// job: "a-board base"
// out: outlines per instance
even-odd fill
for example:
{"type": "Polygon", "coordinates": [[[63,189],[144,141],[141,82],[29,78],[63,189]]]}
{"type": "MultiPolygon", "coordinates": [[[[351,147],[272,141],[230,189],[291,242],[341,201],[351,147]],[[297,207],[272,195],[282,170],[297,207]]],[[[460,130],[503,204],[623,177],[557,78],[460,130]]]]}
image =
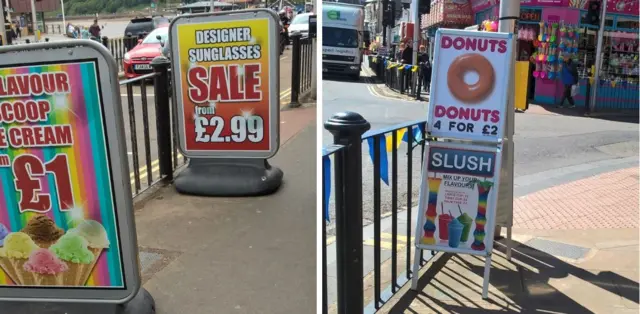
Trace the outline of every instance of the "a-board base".
{"type": "Polygon", "coordinates": [[[191,195],[208,196],[253,196],[268,195],[277,191],[282,184],[283,176],[282,170],[272,166],[264,159],[225,159],[219,158],[213,159],[193,158],[189,160],[189,165],[175,179],[174,184],[178,192],[191,195]]]}
{"type": "Polygon", "coordinates": [[[92,303],[65,303],[31,302],[8,302],[4,301],[0,302],[0,313],[5,314],[85,314],[89,313],[94,314],[155,314],[155,302],[152,296],[142,287],[137,295],[130,301],[124,305],[92,303]]]}

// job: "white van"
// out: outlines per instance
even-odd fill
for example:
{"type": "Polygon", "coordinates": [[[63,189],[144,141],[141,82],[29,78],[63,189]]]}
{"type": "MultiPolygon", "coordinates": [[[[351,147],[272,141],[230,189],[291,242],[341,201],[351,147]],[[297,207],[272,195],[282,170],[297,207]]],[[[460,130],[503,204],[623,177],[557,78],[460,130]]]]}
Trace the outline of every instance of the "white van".
{"type": "Polygon", "coordinates": [[[322,21],[322,56],[323,74],[333,74],[349,76],[355,80],[359,80],[362,60],[362,51],[364,40],[364,7],[359,5],[331,2],[323,2],[322,9],[323,18],[322,21]]]}

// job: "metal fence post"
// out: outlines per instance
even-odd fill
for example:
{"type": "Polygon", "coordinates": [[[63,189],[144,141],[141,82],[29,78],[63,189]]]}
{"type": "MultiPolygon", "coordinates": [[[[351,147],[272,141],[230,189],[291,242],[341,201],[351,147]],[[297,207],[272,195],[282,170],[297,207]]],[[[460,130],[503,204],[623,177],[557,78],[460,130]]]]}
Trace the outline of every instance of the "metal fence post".
{"type": "Polygon", "coordinates": [[[154,78],[154,87],[155,101],[158,154],[160,176],[166,176],[167,180],[173,180],[172,157],[172,139],[171,135],[172,127],[170,114],[169,85],[169,72],[170,62],[165,56],[158,56],[152,60],[151,65],[157,74],[154,78]]]}
{"type": "Polygon", "coordinates": [[[300,106],[299,99],[300,86],[301,58],[301,35],[297,34],[291,36],[292,40],[292,70],[291,93],[291,100],[290,107],[296,107],[300,106]]]}
{"type": "Polygon", "coordinates": [[[324,123],[325,128],[334,135],[334,144],[344,145],[343,153],[339,158],[335,158],[335,173],[336,191],[335,195],[336,225],[337,296],[337,314],[346,314],[363,313],[364,306],[363,295],[363,239],[362,230],[363,226],[362,215],[363,208],[362,201],[362,134],[370,129],[370,124],[359,113],[349,112],[342,112],[334,115],[324,123]]]}

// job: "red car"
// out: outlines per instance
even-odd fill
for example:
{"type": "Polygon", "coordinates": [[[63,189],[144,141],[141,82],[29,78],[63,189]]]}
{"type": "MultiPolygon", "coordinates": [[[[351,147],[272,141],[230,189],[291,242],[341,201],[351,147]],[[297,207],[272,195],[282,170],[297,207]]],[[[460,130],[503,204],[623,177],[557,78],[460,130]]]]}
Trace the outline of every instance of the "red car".
{"type": "Polygon", "coordinates": [[[164,25],[157,28],[150,33],[143,39],[132,49],[124,55],[123,66],[125,75],[128,79],[137,77],[146,74],[151,73],[152,69],[150,63],[155,57],[162,55],[162,46],[167,43],[168,35],[168,26],[164,25]]]}

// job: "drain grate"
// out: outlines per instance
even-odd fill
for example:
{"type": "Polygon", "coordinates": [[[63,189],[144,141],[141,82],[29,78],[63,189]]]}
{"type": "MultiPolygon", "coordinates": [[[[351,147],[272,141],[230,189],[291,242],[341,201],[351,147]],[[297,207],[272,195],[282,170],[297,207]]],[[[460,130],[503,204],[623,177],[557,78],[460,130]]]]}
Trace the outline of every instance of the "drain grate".
{"type": "Polygon", "coordinates": [[[149,269],[152,266],[156,263],[163,259],[162,255],[157,253],[151,252],[140,251],[139,254],[141,271],[142,273],[146,273],[149,269]]]}
{"type": "Polygon", "coordinates": [[[590,250],[591,249],[583,247],[557,242],[538,238],[534,238],[526,242],[525,244],[530,247],[547,253],[556,256],[563,257],[576,260],[583,258],[587,255],[590,250]]]}

